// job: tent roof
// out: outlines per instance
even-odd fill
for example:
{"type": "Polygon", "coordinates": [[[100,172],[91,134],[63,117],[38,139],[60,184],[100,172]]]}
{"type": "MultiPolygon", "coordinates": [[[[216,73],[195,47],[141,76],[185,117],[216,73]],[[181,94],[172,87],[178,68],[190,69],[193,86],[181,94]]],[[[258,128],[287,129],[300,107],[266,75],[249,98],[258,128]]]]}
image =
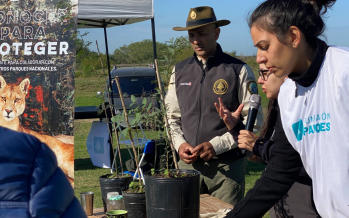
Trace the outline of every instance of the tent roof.
{"type": "Polygon", "coordinates": [[[108,27],[124,25],[130,24],[143,21],[150,19],[154,17],[153,6],[153,0],[79,0],[78,13],[78,22],[79,28],[103,28],[103,23],[105,23],[108,27]]]}

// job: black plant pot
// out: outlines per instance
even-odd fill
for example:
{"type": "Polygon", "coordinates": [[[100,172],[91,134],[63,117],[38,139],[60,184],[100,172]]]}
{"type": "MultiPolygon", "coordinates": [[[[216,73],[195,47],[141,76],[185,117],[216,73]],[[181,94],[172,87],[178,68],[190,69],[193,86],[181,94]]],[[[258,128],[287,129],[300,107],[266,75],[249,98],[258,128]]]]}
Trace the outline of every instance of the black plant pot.
{"type": "Polygon", "coordinates": [[[169,178],[165,178],[153,177],[149,171],[144,175],[145,181],[145,188],[147,211],[147,218],[156,218],[160,217],[167,218],[199,218],[200,203],[199,180],[200,176],[200,172],[195,170],[180,170],[181,173],[185,172],[191,175],[187,177],[169,178]]]}
{"type": "Polygon", "coordinates": [[[125,210],[129,211],[128,212],[128,218],[146,218],[146,202],[145,193],[128,193],[124,192],[128,189],[123,189],[122,193],[124,202],[125,210]]]}
{"type": "Polygon", "coordinates": [[[108,177],[113,174],[107,174],[100,177],[99,178],[101,190],[103,204],[104,210],[105,213],[107,210],[107,203],[106,205],[107,199],[107,193],[110,192],[118,192],[121,196],[122,190],[123,188],[128,187],[131,182],[133,181],[133,177],[132,176],[120,178],[108,178],[108,177]]]}

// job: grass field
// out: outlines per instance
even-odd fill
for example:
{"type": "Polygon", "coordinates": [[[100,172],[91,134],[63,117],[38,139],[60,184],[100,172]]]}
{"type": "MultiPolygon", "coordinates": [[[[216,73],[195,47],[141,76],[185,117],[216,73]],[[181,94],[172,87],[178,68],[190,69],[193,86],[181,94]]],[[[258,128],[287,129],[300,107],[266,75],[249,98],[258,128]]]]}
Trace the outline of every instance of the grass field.
{"type": "MultiPolygon", "coordinates": [[[[79,193],[87,191],[92,191],[95,193],[94,202],[94,207],[102,207],[101,192],[99,182],[99,177],[105,174],[111,173],[109,169],[98,168],[92,165],[92,163],[86,147],[86,140],[93,120],[75,120],[74,124],[75,146],[75,188],[74,188],[76,197],[80,199],[79,193]]],[[[84,78],[75,78],[75,85],[76,90],[75,95],[75,106],[97,106],[100,101],[96,96],[96,91],[103,91],[105,86],[105,79],[94,75],[94,77],[84,78]]],[[[260,176],[264,169],[264,165],[248,161],[246,177],[246,192],[253,187],[255,182],[260,176]]],[[[121,153],[123,162],[130,159],[126,146],[121,146],[121,153]]],[[[146,137],[150,139],[159,138],[153,131],[145,131],[146,137]]],[[[267,105],[267,100],[264,93],[260,93],[262,97],[262,105],[264,112],[267,105]]],[[[268,218],[270,214],[267,214],[263,217],[268,218]]]]}

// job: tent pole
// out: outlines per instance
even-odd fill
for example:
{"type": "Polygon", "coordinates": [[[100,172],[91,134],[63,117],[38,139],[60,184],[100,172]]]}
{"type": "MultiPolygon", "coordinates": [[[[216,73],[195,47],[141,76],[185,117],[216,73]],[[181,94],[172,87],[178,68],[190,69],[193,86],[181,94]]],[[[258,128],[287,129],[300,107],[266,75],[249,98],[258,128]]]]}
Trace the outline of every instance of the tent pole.
{"type": "Polygon", "coordinates": [[[155,29],[155,25],[154,18],[151,18],[152,34],[153,44],[153,48],[154,60],[157,59],[156,43],[155,29]]]}
{"type": "MultiPolygon", "coordinates": [[[[112,85],[111,80],[112,82],[110,68],[109,57],[108,46],[107,35],[106,28],[107,24],[105,22],[104,24],[105,20],[103,20],[103,26],[104,30],[105,42],[106,50],[107,62],[108,72],[109,80],[109,84],[110,90],[114,90],[112,89],[112,85]]],[[[111,91],[111,105],[114,105],[113,91],[111,91]]],[[[112,107],[110,106],[111,114],[112,112],[112,107]]]]}
{"type": "MultiPolygon", "coordinates": [[[[165,110],[164,97],[163,87],[162,86],[160,74],[158,68],[157,56],[156,47],[155,25],[154,19],[155,18],[151,18],[152,34],[153,44],[154,62],[155,70],[157,77],[158,84],[160,92],[160,94],[162,105],[161,105],[164,110],[165,110]]],[[[175,167],[177,170],[179,169],[177,161],[176,152],[173,145],[172,140],[171,133],[168,122],[167,116],[166,115],[164,119],[165,123],[165,127],[167,134],[169,138],[169,142],[172,152],[173,159],[175,166],[175,167]]]]}
{"type": "MultiPolygon", "coordinates": [[[[106,115],[106,119],[108,123],[108,127],[109,133],[112,137],[113,133],[112,130],[111,118],[113,115],[113,111],[112,109],[114,105],[113,90],[111,80],[112,82],[111,77],[110,67],[109,58],[108,45],[106,28],[107,24],[106,25],[105,20],[103,20],[103,24],[105,40],[106,53],[107,57],[108,76],[109,78],[109,86],[111,91],[109,101],[110,99],[111,97],[111,103],[109,102],[109,107],[111,115],[111,117],[107,118],[107,112],[106,115]]],[[[112,152],[115,163],[116,163],[116,156],[114,155],[114,151],[112,138],[111,136],[110,141],[110,148],[111,148],[113,152],[112,152]]],[[[117,173],[117,168],[115,170],[117,173]]],[[[106,91],[109,92],[109,90],[106,91]]],[[[115,136],[118,137],[118,135],[115,136]]],[[[105,106],[106,108],[106,105],[105,106]]],[[[111,168],[112,170],[112,167],[111,168]]]]}

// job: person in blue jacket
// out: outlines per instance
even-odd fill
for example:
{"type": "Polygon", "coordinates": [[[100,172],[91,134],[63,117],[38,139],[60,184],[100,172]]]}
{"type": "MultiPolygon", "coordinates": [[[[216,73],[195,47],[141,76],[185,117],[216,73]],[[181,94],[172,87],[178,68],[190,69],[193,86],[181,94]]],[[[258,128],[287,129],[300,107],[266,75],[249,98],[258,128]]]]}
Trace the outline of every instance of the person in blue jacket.
{"type": "Polygon", "coordinates": [[[0,217],[3,218],[31,218],[35,217],[46,218],[78,218],[87,217],[79,202],[74,195],[74,191],[62,170],[58,167],[56,157],[49,147],[34,137],[27,134],[13,131],[0,126],[0,217]]]}

